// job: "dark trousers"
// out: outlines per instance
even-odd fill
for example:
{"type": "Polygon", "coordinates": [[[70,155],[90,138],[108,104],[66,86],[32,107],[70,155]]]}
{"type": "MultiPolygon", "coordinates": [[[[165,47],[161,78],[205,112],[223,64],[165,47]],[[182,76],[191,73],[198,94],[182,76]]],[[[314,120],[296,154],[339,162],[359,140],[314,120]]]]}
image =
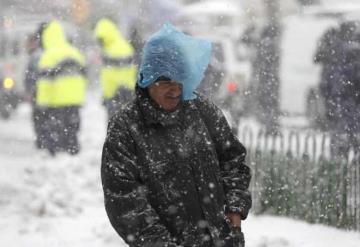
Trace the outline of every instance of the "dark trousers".
{"type": "Polygon", "coordinates": [[[80,120],[79,107],[75,106],[70,107],[52,108],[42,108],[38,111],[36,115],[37,120],[35,125],[37,126],[38,136],[40,147],[47,149],[53,156],[57,152],[61,151],[65,151],[71,154],[77,154],[79,151],[79,145],[77,136],[80,126],[80,120]]]}
{"type": "Polygon", "coordinates": [[[32,119],[34,128],[35,136],[35,144],[37,148],[41,149],[45,148],[46,144],[44,142],[44,137],[45,139],[44,133],[43,124],[46,118],[46,109],[33,105],[32,115],[32,119]]]}

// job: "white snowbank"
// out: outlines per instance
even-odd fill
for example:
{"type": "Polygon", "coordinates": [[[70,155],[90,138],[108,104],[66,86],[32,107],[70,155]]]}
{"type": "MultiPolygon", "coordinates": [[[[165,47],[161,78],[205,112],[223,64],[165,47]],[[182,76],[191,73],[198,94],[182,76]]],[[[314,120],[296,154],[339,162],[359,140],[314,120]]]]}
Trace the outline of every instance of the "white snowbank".
{"type": "Polygon", "coordinates": [[[269,216],[251,216],[244,222],[243,226],[247,239],[247,247],[283,247],[287,246],[296,247],[359,247],[360,241],[360,232],[349,232],[343,231],[333,228],[320,225],[314,225],[286,218],[269,216]]]}

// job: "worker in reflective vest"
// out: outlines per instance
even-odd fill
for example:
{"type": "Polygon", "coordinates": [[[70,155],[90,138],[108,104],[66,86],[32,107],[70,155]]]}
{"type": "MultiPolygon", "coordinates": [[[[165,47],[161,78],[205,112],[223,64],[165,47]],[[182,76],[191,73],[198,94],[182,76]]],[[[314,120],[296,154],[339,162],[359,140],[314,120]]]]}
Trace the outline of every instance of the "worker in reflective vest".
{"type": "Polygon", "coordinates": [[[79,152],[79,144],[77,139],[77,135],[80,125],[80,120],[79,109],[83,104],[85,100],[85,96],[87,80],[85,74],[85,60],[80,51],[71,45],[67,40],[64,32],[59,22],[51,21],[44,30],[41,39],[41,43],[44,51],[40,58],[38,65],[39,73],[39,78],[36,84],[37,89],[36,96],[36,104],[43,109],[45,120],[43,123],[45,146],[53,156],[57,151],[65,151],[71,154],[75,154],[79,152]]]}
{"type": "Polygon", "coordinates": [[[130,43],[125,39],[120,31],[114,23],[109,18],[102,18],[97,22],[95,29],[95,36],[101,46],[102,52],[102,66],[100,72],[100,83],[102,88],[104,104],[106,106],[109,118],[121,105],[123,105],[130,101],[133,97],[135,88],[137,73],[137,67],[133,64],[134,54],[134,49],[130,43]]]}

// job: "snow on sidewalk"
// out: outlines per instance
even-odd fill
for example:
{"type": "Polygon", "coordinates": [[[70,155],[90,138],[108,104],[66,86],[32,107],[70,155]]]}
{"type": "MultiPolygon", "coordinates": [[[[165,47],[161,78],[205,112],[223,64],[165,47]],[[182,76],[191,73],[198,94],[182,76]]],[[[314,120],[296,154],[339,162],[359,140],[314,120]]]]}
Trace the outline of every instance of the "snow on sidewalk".
{"type": "MultiPolygon", "coordinates": [[[[102,143],[105,135],[105,114],[99,103],[93,100],[85,108],[82,113],[83,119],[81,136],[82,150],[79,156],[72,157],[66,154],[61,154],[54,158],[36,150],[32,145],[32,138],[30,120],[30,112],[28,108],[21,109],[11,120],[1,125],[0,132],[0,143],[4,148],[0,153],[0,246],[11,247],[51,247],[55,246],[70,247],[116,247],[126,246],[112,228],[104,210],[103,199],[100,177],[100,163],[102,143]]],[[[298,247],[360,247],[360,232],[349,232],[320,225],[311,225],[306,223],[285,218],[270,216],[250,216],[243,224],[247,247],[281,247],[285,246],[298,247]]]]}
{"type": "Polygon", "coordinates": [[[248,219],[243,224],[243,230],[245,234],[247,247],[286,247],[284,246],[294,247],[360,247],[360,232],[351,232],[321,225],[312,224],[287,218],[271,216],[256,216],[250,215],[248,219]]]}

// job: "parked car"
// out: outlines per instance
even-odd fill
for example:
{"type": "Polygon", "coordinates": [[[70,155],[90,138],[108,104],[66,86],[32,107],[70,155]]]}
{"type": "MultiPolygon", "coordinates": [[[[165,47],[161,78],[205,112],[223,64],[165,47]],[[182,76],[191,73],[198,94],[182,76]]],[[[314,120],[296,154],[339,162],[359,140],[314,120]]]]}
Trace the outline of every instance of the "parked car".
{"type": "Polygon", "coordinates": [[[179,12],[177,18],[177,26],[181,28],[184,32],[202,38],[212,41],[213,49],[211,62],[206,72],[205,78],[200,86],[199,91],[203,92],[221,107],[225,111],[228,118],[232,125],[236,126],[239,118],[243,111],[243,104],[246,85],[248,78],[250,65],[249,60],[241,56],[240,52],[245,50],[238,46],[243,44],[239,43],[239,38],[245,25],[238,25],[243,22],[244,16],[244,11],[237,2],[227,0],[223,1],[208,0],[210,1],[193,2],[184,6],[179,12]]]}
{"type": "Polygon", "coordinates": [[[14,26],[9,19],[8,23],[4,22],[5,28],[0,30],[0,102],[0,117],[5,119],[9,118],[12,113],[23,98],[24,90],[23,80],[27,61],[27,55],[25,49],[25,37],[31,31],[30,27],[23,26],[18,28],[14,26]]]}
{"type": "Polygon", "coordinates": [[[9,77],[4,77],[6,78],[1,79],[0,92],[0,117],[4,119],[5,119],[9,118],[11,113],[18,105],[21,100],[21,98],[14,88],[16,88],[15,83],[13,79],[9,77]]]}
{"type": "Polygon", "coordinates": [[[199,88],[199,91],[205,94],[211,99],[227,113],[226,116],[233,127],[237,126],[240,117],[243,113],[244,109],[245,91],[247,86],[246,84],[247,80],[246,79],[248,67],[247,61],[239,61],[234,53],[235,49],[235,44],[230,40],[222,37],[218,38],[208,36],[207,39],[211,40],[212,42],[213,49],[211,61],[205,73],[205,77],[199,88]]]}

